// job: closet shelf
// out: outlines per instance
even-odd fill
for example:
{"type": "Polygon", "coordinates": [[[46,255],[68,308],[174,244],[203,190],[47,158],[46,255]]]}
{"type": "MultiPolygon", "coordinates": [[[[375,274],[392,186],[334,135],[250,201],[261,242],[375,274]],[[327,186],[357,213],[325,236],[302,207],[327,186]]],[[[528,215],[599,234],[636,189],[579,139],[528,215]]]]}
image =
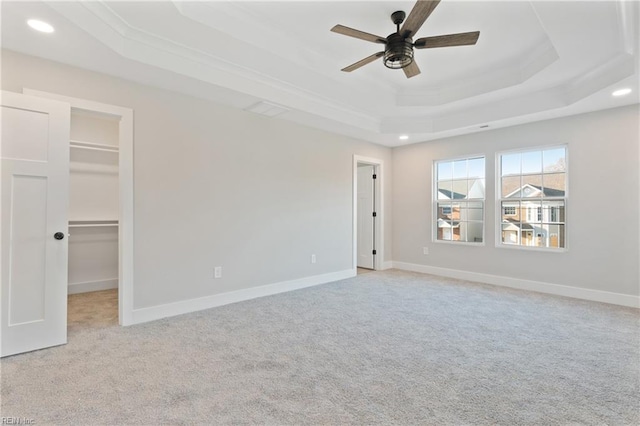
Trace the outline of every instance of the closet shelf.
{"type": "Polygon", "coordinates": [[[69,222],[69,228],[93,227],[118,227],[119,225],[118,220],[73,220],[69,222]]]}
{"type": "Polygon", "coordinates": [[[70,140],[70,148],[78,148],[82,149],[100,151],[107,152],[118,153],[119,149],[118,146],[102,144],[95,143],[75,140],[70,140]]]}

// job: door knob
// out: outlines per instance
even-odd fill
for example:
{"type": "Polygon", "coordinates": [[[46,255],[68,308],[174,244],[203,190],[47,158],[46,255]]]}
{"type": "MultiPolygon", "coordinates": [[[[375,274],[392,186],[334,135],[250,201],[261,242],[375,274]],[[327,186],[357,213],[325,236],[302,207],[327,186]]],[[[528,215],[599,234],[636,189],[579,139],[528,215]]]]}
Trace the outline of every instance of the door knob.
{"type": "Polygon", "coordinates": [[[64,233],[60,232],[56,232],[54,235],[54,238],[57,240],[62,240],[64,237],[64,233]]]}

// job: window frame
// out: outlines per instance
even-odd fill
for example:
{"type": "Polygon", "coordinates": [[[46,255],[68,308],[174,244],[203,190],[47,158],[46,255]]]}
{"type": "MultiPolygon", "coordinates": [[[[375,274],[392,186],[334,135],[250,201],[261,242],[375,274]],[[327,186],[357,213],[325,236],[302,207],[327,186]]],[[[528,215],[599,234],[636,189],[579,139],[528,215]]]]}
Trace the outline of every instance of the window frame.
{"type": "MultiPolygon", "coordinates": [[[[437,243],[472,246],[475,247],[481,247],[486,245],[486,221],[487,199],[487,156],[483,153],[465,155],[436,159],[432,160],[432,216],[431,225],[432,233],[431,237],[432,242],[437,243]],[[482,158],[484,161],[484,173],[482,179],[484,179],[485,191],[483,199],[465,199],[459,201],[470,202],[480,202],[482,205],[482,219],[477,221],[472,221],[472,223],[482,223],[482,242],[451,240],[444,240],[438,239],[438,203],[445,200],[438,200],[438,163],[451,162],[451,163],[462,160],[472,160],[482,158]]],[[[451,208],[453,212],[453,203],[451,208]]],[[[467,181],[469,179],[467,173],[467,181]]]]}
{"type": "MultiPolygon", "coordinates": [[[[566,143],[551,144],[525,147],[511,150],[497,151],[495,155],[495,212],[497,213],[495,219],[495,247],[510,250],[540,251],[550,253],[566,253],[569,249],[569,195],[569,176],[570,172],[569,167],[569,145],[566,143]],[[562,200],[564,203],[564,220],[562,223],[564,226],[564,247],[552,247],[530,246],[520,244],[506,244],[502,242],[502,202],[506,200],[502,195],[502,163],[501,159],[503,155],[558,149],[562,147],[565,151],[565,189],[563,197],[541,197],[539,201],[548,200],[562,200]]],[[[548,223],[553,224],[558,223],[557,221],[549,221],[548,223]]],[[[517,198],[518,203],[523,198],[517,198]]],[[[542,218],[544,220],[544,215],[541,211],[542,218]]],[[[525,215],[529,216],[529,210],[525,215]]],[[[537,218],[537,212],[533,213],[537,218]]],[[[524,176],[521,172],[519,176],[524,176]]]]}

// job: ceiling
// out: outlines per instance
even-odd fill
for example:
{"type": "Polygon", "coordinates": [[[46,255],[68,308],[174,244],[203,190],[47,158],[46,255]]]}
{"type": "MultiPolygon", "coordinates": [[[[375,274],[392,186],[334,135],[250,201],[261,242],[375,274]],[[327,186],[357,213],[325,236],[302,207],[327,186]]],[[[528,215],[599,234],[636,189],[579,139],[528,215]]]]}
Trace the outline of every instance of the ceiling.
{"type": "Polygon", "coordinates": [[[219,102],[235,108],[245,109],[389,146],[395,146],[602,109],[639,102],[639,3],[634,1],[531,1],[442,1],[414,38],[480,30],[480,38],[476,45],[414,51],[422,74],[408,80],[401,70],[389,70],[379,60],[348,74],[339,70],[380,50],[381,46],[328,31],[338,23],[385,37],[396,30],[389,15],[396,10],[411,11],[414,1],[235,1],[229,2],[106,2],[2,2],[2,47],[12,50],[219,102]],[[43,20],[56,27],[53,34],[38,33],[25,24],[30,17],[43,20]],[[613,98],[611,92],[624,86],[634,90],[627,97],[613,98]],[[409,135],[408,140],[399,140],[399,135],[409,135]]]}

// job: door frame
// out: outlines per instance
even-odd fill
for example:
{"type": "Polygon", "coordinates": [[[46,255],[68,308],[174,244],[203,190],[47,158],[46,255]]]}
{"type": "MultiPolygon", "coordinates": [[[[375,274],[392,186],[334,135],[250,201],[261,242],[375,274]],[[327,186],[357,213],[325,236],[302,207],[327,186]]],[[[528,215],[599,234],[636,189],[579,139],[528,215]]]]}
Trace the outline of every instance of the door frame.
{"type": "Polygon", "coordinates": [[[352,225],[353,229],[352,242],[353,253],[352,260],[353,273],[357,275],[357,245],[358,213],[357,209],[358,199],[358,188],[357,184],[358,180],[358,164],[374,165],[374,172],[377,176],[375,184],[375,202],[374,207],[376,212],[374,245],[376,252],[373,265],[375,270],[381,270],[386,269],[384,266],[384,222],[385,218],[384,209],[384,176],[383,160],[375,158],[356,155],[353,156],[353,199],[352,203],[353,220],[352,225]]]}
{"type": "Polygon", "coordinates": [[[128,108],[36,90],[24,88],[23,94],[57,100],[69,103],[72,111],[75,109],[101,113],[119,118],[119,219],[118,236],[119,252],[118,256],[119,266],[118,286],[119,324],[124,326],[133,324],[134,264],[134,173],[133,150],[134,131],[133,110],[128,108]]]}

